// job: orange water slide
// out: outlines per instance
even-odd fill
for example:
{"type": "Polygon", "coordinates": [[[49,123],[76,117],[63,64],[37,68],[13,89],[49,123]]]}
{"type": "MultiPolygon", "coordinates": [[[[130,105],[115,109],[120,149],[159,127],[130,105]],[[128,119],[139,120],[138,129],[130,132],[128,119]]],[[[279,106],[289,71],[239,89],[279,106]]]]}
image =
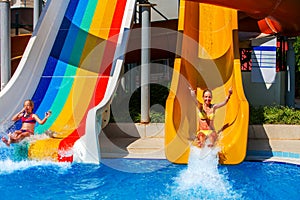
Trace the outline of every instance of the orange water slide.
{"type": "Polygon", "coordinates": [[[299,13],[300,5],[300,0],[242,0],[244,1],[236,0],[188,0],[194,2],[211,4],[229,8],[232,8],[245,13],[253,19],[257,20],[258,26],[261,32],[264,33],[273,34],[277,33],[282,35],[291,36],[295,36],[300,35],[300,11],[299,13]]]}
{"type": "Polygon", "coordinates": [[[175,61],[174,70],[170,92],[166,105],[165,142],[166,156],[169,161],[176,163],[188,163],[190,147],[196,132],[196,109],[189,91],[188,85],[197,90],[197,98],[201,101],[202,92],[204,88],[209,88],[213,90],[213,103],[217,103],[223,101],[228,94],[229,87],[233,89],[233,94],[227,105],[217,111],[215,121],[215,127],[217,131],[221,130],[222,134],[220,135],[218,144],[221,148],[220,155],[220,163],[227,164],[236,164],[243,161],[246,154],[248,127],[248,103],[244,95],[241,76],[239,55],[238,48],[237,11],[232,9],[194,2],[186,1],[181,1],[180,8],[179,24],[178,28],[182,35],[178,40],[178,51],[180,55],[175,61]]]}

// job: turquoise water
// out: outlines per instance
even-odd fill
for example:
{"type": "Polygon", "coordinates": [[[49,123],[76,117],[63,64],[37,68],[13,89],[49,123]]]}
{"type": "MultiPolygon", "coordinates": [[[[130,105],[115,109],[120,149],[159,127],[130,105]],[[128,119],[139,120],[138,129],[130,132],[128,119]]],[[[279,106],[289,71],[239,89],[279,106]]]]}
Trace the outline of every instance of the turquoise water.
{"type": "Polygon", "coordinates": [[[103,159],[101,164],[97,165],[74,163],[55,163],[43,161],[31,161],[23,160],[13,161],[6,155],[10,155],[6,147],[0,149],[1,153],[0,164],[0,191],[2,199],[257,199],[299,199],[300,183],[300,166],[280,163],[244,162],[238,165],[220,165],[216,164],[217,160],[213,154],[205,155],[206,158],[202,157],[204,154],[191,152],[190,160],[188,165],[177,165],[164,160],[119,159],[103,159]]]}

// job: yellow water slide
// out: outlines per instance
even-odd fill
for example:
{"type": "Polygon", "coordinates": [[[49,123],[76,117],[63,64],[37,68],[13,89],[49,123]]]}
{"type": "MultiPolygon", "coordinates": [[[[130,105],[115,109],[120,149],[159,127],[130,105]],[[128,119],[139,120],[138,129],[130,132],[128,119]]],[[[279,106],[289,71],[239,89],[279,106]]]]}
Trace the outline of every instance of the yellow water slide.
{"type": "Polygon", "coordinates": [[[246,155],[247,139],[248,130],[249,108],[248,103],[244,95],[240,67],[238,40],[237,11],[232,9],[194,2],[181,0],[180,5],[180,12],[178,28],[179,33],[178,40],[177,56],[174,66],[174,71],[169,95],[167,100],[166,107],[165,140],[165,150],[167,159],[174,163],[187,163],[189,157],[190,147],[195,136],[196,128],[196,107],[190,94],[189,87],[197,90],[197,96],[198,100],[202,101],[202,91],[207,88],[213,90],[213,103],[217,103],[223,101],[228,94],[228,90],[232,87],[233,93],[227,105],[221,108],[216,111],[215,126],[217,131],[221,130],[218,143],[221,148],[219,155],[219,162],[222,164],[237,164],[243,161],[246,155]]]}

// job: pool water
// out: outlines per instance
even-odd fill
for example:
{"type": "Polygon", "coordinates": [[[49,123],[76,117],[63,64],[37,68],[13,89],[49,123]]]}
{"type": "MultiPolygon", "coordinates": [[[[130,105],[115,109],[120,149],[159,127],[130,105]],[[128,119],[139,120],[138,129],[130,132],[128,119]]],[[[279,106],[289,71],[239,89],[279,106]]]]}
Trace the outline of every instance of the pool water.
{"type": "Polygon", "coordinates": [[[166,160],[119,159],[102,159],[102,163],[98,165],[74,163],[56,163],[44,161],[29,161],[25,160],[13,161],[8,157],[2,156],[0,162],[0,191],[2,199],[257,199],[299,199],[300,183],[300,166],[281,163],[261,162],[244,162],[238,165],[218,165],[215,153],[210,153],[203,158],[203,153],[199,152],[195,153],[191,152],[189,165],[181,165],[173,164],[166,160]]]}

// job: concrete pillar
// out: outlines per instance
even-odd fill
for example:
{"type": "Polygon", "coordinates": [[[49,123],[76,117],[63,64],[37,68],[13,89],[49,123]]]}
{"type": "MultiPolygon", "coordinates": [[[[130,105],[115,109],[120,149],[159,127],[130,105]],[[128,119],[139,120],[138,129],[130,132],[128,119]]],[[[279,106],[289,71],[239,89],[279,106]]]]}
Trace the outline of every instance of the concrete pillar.
{"type": "Polygon", "coordinates": [[[295,40],[294,38],[289,38],[288,41],[287,61],[287,80],[286,105],[290,107],[295,107],[295,63],[296,65],[295,58],[295,52],[293,46],[293,44],[295,40]]]}
{"type": "Polygon", "coordinates": [[[135,63],[131,64],[130,63],[128,71],[130,71],[129,76],[128,89],[128,93],[132,94],[135,90],[137,88],[136,83],[136,78],[138,75],[136,65],[135,63]]]}
{"type": "Polygon", "coordinates": [[[42,10],[42,0],[34,0],[34,10],[33,25],[34,30],[35,28],[37,23],[41,12],[42,10]]]}
{"type": "Polygon", "coordinates": [[[11,63],[10,61],[11,57],[10,36],[10,4],[9,0],[0,0],[0,41],[1,45],[0,49],[0,53],[1,81],[1,90],[3,89],[8,82],[11,76],[11,63]]]}
{"type": "Polygon", "coordinates": [[[149,3],[142,3],[144,4],[139,4],[141,13],[142,20],[141,31],[141,123],[149,123],[150,121],[150,55],[151,37],[150,26],[151,16],[150,11],[151,13],[151,4],[149,3]]]}

